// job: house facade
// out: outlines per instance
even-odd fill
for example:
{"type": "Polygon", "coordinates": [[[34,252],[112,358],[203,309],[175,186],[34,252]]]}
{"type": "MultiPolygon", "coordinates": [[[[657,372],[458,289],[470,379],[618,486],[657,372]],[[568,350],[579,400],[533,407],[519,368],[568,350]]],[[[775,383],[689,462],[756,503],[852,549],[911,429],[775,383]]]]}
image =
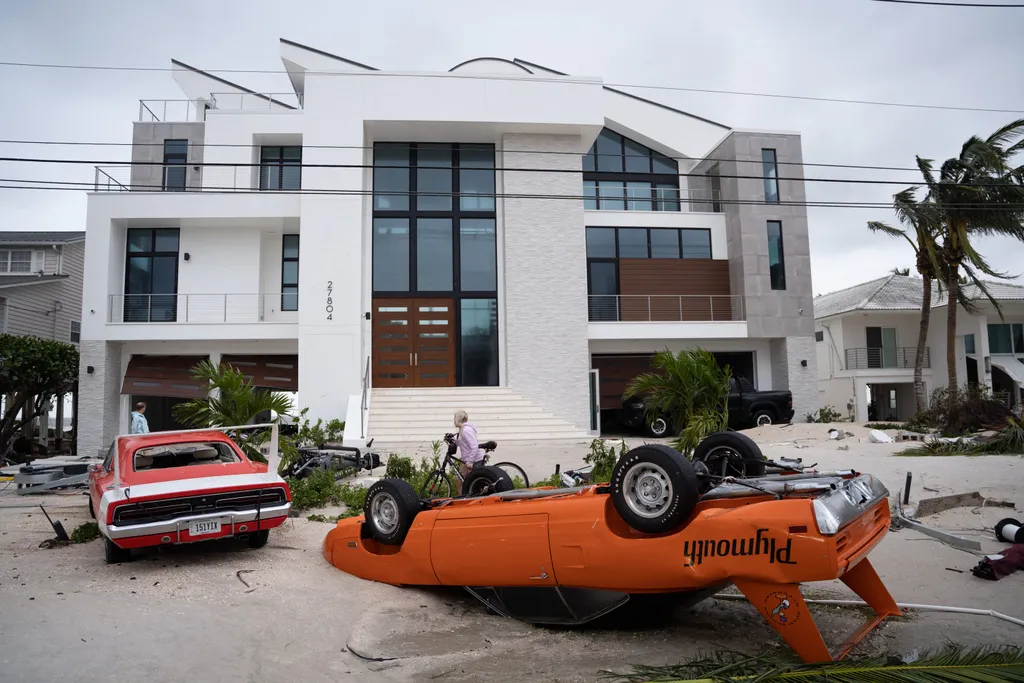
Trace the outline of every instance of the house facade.
{"type": "Polygon", "coordinates": [[[96,190],[89,194],[81,385],[96,413],[82,416],[82,451],[101,448],[126,427],[131,403],[146,399],[151,426],[167,423],[171,404],[204,393],[188,376],[188,368],[203,357],[238,366],[261,387],[294,392],[311,417],[346,419],[346,441],[428,441],[451,429],[451,412],[463,407],[487,438],[576,438],[600,432],[600,411],[619,408],[624,385],[661,348],[706,347],[761,389],[792,389],[798,415],[817,408],[810,266],[799,134],[744,132],[604,85],[599,79],[574,77],[521,60],[474,59],[441,73],[387,72],[284,39],[279,44],[291,91],[283,94],[257,93],[177,61],[171,61],[184,98],[177,102],[141,102],[130,165],[96,169],[96,190]]]}
{"type": "MultiPolygon", "coordinates": [[[[922,281],[914,277],[891,275],[815,298],[814,303],[820,405],[831,405],[854,420],[905,421],[917,413],[912,379],[921,321],[922,281]]],[[[958,310],[954,352],[959,383],[984,384],[1015,408],[1024,398],[1024,287],[991,281],[985,285],[998,304],[998,310],[976,286],[964,287],[977,312],[969,313],[961,306],[958,310]]],[[[947,298],[933,290],[933,303],[924,358],[923,376],[926,392],[948,386],[947,357],[947,298]]]]}
{"type": "Polygon", "coordinates": [[[19,336],[26,335],[76,344],[80,341],[85,237],[85,232],[44,232],[0,231],[0,332],[19,336]]]}

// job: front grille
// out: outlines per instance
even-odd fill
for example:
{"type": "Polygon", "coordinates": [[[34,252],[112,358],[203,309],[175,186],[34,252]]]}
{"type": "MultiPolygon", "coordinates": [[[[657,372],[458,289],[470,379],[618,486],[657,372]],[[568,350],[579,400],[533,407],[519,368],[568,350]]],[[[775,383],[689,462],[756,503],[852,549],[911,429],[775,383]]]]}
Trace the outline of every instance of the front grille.
{"type": "Polygon", "coordinates": [[[173,520],[186,515],[212,513],[223,511],[234,511],[255,510],[257,506],[264,507],[283,504],[288,500],[283,488],[267,488],[200,495],[156,501],[124,504],[115,508],[113,525],[131,525],[173,520]]]}

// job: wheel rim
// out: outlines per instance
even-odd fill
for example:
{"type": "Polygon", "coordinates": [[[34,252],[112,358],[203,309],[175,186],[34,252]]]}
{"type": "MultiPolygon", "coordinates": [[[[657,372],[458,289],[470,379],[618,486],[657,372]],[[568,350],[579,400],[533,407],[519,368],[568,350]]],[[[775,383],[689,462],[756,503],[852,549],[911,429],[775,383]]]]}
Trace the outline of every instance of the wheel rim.
{"type": "Polygon", "coordinates": [[[772,419],[770,415],[762,413],[757,416],[756,421],[756,426],[767,426],[772,424],[772,419]]]}
{"type": "Polygon", "coordinates": [[[399,514],[398,505],[394,497],[390,493],[384,492],[374,498],[371,504],[371,516],[374,526],[381,532],[385,534],[391,534],[398,528],[399,520],[399,514]]]}
{"type": "Polygon", "coordinates": [[[665,420],[661,418],[658,418],[651,423],[651,430],[654,435],[659,437],[663,435],[667,432],[667,424],[665,420]]]}
{"type": "Polygon", "coordinates": [[[489,492],[492,483],[484,479],[480,478],[472,482],[467,493],[471,496],[479,496],[489,492]]]}
{"type": "Polygon", "coordinates": [[[657,518],[670,506],[673,493],[671,483],[667,473],[662,467],[650,462],[643,462],[635,465],[626,472],[624,479],[625,502],[631,511],[644,518],[657,518]]]}
{"type": "MultiPolygon", "coordinates": [[[[742,460],[742,456],[737,451],[730,447],[720,446],[709,451],[703,459],[709,470],[710,474],[717,476],[727,476],[730,461],[738,459],[742,460]]],[[[739,468],[741,472],[746,473],[746,463],[740,462],[733,465],[739,468]]]]}

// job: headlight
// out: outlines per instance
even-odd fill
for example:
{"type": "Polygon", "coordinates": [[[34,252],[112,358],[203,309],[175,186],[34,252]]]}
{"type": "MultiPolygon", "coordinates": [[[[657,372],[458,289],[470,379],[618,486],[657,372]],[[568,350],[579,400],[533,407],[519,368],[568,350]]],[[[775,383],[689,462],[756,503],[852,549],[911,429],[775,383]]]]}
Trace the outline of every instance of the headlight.
{"type": "Polygon", "coordinates": [[[880,500],[888,497],[889,493],[883,484],[874,476],[866,474],[843,482],[837,489],[815,499],[813,505],[815,516],[820,533],[831,536],[856,519],[880,500]]]}

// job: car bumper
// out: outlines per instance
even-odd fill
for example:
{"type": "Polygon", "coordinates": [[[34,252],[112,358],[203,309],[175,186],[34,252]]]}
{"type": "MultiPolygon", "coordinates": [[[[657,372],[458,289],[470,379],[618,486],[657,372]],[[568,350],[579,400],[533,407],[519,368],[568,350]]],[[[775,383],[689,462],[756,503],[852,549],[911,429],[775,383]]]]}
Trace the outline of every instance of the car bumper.
{"type": "Polygon", "coordinates": [[[280,526],[289,515],[291,503],[264,507],[259,512],[259,521],[257,525],[257,510],[229,511],[186,516],[171,520],[134,525],[107,525],[103,530],[104,534],[122,548],[188,543],[210,540],[251,533],[280,526]],[[220,520],[221,527],[219,532],[194,536],[189,533],[191,521],[220,520]]]}

